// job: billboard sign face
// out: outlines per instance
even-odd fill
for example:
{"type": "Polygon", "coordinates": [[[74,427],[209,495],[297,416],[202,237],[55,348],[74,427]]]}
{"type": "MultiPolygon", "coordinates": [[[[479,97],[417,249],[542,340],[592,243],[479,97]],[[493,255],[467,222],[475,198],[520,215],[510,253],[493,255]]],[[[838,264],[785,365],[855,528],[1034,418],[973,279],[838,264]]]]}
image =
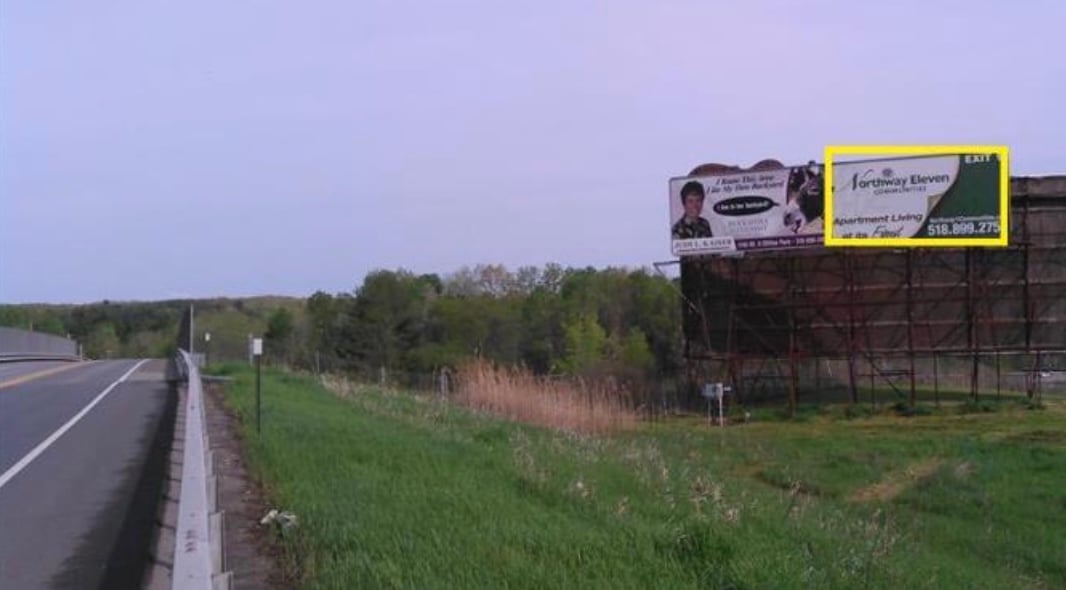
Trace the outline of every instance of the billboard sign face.
{"type": "Polygon", "coordinates": [[[805,166],[729,172],[673,178],[669,181],[671,252],[678,256],[716,254],[748,251],[820,246],[823,242],[823,182],[822,166],[812,163],[805,166]]]}
{"type": "Polygon", "coordinates": [[[886,246],[953,246],[1005,245],[1007,240],[1006,215],[1006,163],[998,152],[984,153],[941,153],[884,159],[830,163],[831,187],[827,219],[831,225],[826,241],[827,245],[886,246]]]}

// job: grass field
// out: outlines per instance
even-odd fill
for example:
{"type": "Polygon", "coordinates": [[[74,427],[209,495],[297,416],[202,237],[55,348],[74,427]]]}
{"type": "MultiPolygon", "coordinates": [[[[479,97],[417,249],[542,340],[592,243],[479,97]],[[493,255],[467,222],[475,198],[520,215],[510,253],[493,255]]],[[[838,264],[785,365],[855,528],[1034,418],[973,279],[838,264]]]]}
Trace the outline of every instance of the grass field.
{"type": "Polygon", "coordinates": [[[308,588],[1066,588],[1066,406],[1057,400],[1036,411],[1012,401],[994,411],[902,417],[834,418],[834,412],[809,414],[801,421],[761,421],[715,429],[696,417],[647,424],[615,434],[587,437],[503,421],[429,398],[364,386],[333,394],[309,377],[264,371],[262,433],[255,434],[253,375],[246,367],[228,366],[227,402],[241,417],[251,469],[262,477],[277,507],[297,514],[299,525],[280,534],[291,568],[308,588]]]}

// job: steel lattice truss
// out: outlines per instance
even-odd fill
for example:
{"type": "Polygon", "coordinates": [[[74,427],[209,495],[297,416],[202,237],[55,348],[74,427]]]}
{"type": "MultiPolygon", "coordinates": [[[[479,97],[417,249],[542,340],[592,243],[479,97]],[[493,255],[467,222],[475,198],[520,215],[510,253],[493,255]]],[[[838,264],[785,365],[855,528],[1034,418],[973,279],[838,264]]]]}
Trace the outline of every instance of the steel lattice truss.
{"type": "Polygon", "coordinates": [[[681,286],[684,303],[685,352],[691,367],[713,367],[742,392],[741,374],[755,366],[755,374],[785,382],[795,404],[797,364],[806,359],[840,359],[848,361],[850,385],[855,398],[855,363],[859,360],[888,381],[888,365],[904,365],[892,373],[909,378],[912,403],[914,398],[916,358],[956,355],[972,359],[971,391],[977,396],[979,358],[991,355],[1024,355],[1039,364],[1040,355],[1066,353],[1066,177],[1013,178],[1010,244],[1006,248],[925,249],[841,248],[787,251],[750,255],[743,258],[708,257],[681,260],[681,286]]]}

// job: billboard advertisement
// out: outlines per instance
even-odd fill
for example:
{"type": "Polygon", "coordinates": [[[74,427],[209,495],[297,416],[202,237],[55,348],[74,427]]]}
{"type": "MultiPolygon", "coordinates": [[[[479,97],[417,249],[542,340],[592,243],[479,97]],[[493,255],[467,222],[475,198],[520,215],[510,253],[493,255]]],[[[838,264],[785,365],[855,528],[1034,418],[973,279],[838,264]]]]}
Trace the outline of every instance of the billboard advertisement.
{"type": "Polygon", "coordinates": [[[1004,185],[1007,171],[997,153],[977,154],[946,154],[832,163],[829,220],[831,228],[828,244],[833,245],[984,245],[1006,242],[1004,185]]]}
{"type": "Polygon", "coordinates": [[[812,162],[804,166],[726,172],[673,178],[669,182],[671,250],[674,255],[684,256],[819,246],[823,244],[824,183],[822,166],[812,162]]]}

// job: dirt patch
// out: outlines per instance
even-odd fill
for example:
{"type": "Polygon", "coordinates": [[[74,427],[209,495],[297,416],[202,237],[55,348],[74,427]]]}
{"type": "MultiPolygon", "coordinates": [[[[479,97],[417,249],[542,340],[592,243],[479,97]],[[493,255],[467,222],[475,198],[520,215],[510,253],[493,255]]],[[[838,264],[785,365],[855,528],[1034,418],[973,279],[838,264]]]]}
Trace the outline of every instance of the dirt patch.
{"type": "Polygon", "coordinates": [[[915,483],[931,476],[944,464],[942,459],[934,457],[914,463],[901,471],[893,473],[880,482],[857,489],[849,496],[849,500],[856,502],[890,501],[915,483]]]}
{"type": "Polygon", "coordinates": [[[1033,430],[1014,434],[1004,438],[1005,442],[1018,443],[1032,443],[1058,445],[1066,445],[1066,431],[1038,430],[1033,430]]]}
{"type": "Polygon", "coordinates": [[[764,470],[765,466],[758,462],[750,462],[748,463],[740,463],[728,468],[728,473],[733,476],[743,478],[761,480],[760,474],[764,470]]]}
{"type": "Polygon", "coordinates": [[[955,477],[959,479],[965,479],[971,476],[976,470],[976,468],[974,464],[968,461],[963,461],[957,465],[953,470],[955,477]]]}
{"type": "Polygon", "coordinates": [[[205,383],[207,426],[211,449],[214,453],[214,469],[219,488],[219,508],[225,511],[225,549],[228,569],[233,575],[233,589],[277,589],[297,587],[296,574],[285,570],[282,565],[285,561],[283,548],[271,538],[269,529],[258,522],[271,509],[266,500],[267,496],[261,484],[250,475],[244,462],[240,441],[237,417],[228,410],[222,401],[222,386],[205,383]]]}
{"type": "Polygon", "coordinates": [[[800,480],[793,480],[783,476],[780,472],[774,469],[762,469],[755,473],[755,479],[763,483],[788,492],[792,495],[819,496],[824,492],[814,484],[800,480]]]}

